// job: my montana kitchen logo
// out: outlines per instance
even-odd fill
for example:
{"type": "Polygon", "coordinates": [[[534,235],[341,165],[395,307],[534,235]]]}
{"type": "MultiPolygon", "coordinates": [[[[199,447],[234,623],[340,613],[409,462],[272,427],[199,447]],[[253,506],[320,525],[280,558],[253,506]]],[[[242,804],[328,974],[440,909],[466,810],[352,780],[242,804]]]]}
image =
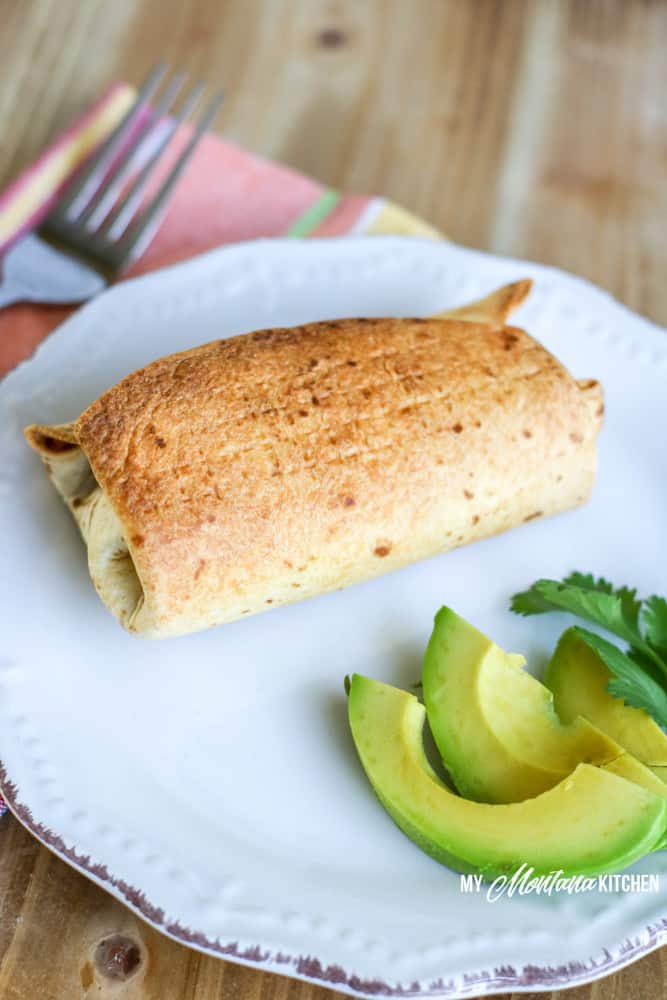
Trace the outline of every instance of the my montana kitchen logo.
{"type": "Polygon", "coordinates": [[[660,893],[660,876],[656,874],[630,874],[626,873],[594,876],[566,876],[562,870],[552,871],[545,875],[534,875],[535,869],[523,863],[512,875],[503,875],[496,877],[491,883],[484,883],[482,875],[460,875],[460,892],[465,893],[482,893],[485,889],[488,902],[494,902],[505,896],[511,897],[515,895],[551,895],[561,892],[572,894],[593,891],[612,893],[660,893]]]}

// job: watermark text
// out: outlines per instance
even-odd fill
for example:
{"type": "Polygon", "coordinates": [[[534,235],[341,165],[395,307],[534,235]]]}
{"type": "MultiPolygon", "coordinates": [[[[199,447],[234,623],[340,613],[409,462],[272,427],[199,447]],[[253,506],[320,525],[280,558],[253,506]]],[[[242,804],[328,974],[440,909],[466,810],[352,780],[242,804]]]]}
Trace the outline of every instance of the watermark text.
{"type": "Polygon", "coordinates": [[[492,882],[485,883],[481,875],[460,875],[460,892],[465,893],[485,893],[489,902],[494,902],[504,896],[510,897],[533,894],[550,896],[559,892],[571,894],[593,891],[612,893],[616,892],[631,893],[660,893],[660,876],[656,874],[640,874],[624,873],[594,876],[566,876],[562,870],[552,871],[545,875],[535,875],[533,867],[523,863],[513,874],[497,876],[492,882]]]}

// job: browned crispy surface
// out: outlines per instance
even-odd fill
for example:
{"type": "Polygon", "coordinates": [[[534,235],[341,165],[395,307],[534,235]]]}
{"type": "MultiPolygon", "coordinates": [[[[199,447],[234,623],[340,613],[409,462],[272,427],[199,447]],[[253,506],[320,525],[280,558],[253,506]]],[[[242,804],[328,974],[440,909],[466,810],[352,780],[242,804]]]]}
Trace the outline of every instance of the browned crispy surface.
{"type": "Polygon", "coordinates": [[[120,517],[154,620],[152,632],[184,631],[227,620],[361,579],[584,501],[593,482],[595,437],[602,417],[595,384],[581,388],[549,353],[522,330],[448,319],[354,319],[264,331],[213,343],[157,361],[125,379],[94,403],[75,424],[75,433],[96,477],[120,517]]]}

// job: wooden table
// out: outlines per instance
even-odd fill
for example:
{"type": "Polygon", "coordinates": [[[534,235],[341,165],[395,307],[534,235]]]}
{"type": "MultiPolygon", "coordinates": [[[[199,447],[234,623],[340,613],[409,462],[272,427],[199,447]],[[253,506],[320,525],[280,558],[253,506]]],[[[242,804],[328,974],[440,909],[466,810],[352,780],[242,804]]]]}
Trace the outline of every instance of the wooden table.
{"type": "MultiPolygon", "coordinates": [[[[151,62],[161,55],[211,81],[225,81],[230,96],[218,127],[248,148],[291,164],[340,189],[384,194],[423,216],[461,243],[556,264],[593,280],[638,311],[667,324],[667,54],[667,4],[645,0],[258,0],[0,0],[0,185],[5,182],[114,77],[139,82],[151,62]]],[[[5,1000],[71,1000],[81,997],[169,1000],[328,1000],[333,992],[201,956],[160,936],[114,900],[40,847],[12,818],[0,823],[0,996],[5,1000]],[[112,935],[124,935],[138,946],[115,955],[117,970],[139,958],[125,980],[106,975],[95,946],[112,935]]],[[[616,975],[566,994],[574,1000],[606,998],[657,1000],[667,993],[667,948],[616,975]]]]}

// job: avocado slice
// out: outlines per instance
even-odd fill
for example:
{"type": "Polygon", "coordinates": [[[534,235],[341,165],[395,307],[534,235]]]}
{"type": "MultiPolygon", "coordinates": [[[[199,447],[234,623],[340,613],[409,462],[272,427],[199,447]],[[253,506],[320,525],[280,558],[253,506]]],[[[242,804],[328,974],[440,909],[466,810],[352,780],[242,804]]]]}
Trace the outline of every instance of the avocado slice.
{"type": "Polygon", "coordinates": [[[562,721],[568,724],[576,715],[581,714],[606,733],[647,766],[663,781],[667,783],[667,735],[645,711],[628,706],[621,700],[609,694],[606,689],[610,675],[605,665],[596,652],[579,637],[574,629],[568,629],[561,637],[545,674],[544,682],[553,693],[555,709],[562,721]]]}
{"type": "MultiPolygon", "coordinates": [[[[602,769],[619,775],[624,778],[638,784],[662,798],[667,799],[667,778],[662,778],[655,773],[656,769],[649,768],[630,753],[622,752],[616,759],[602,765],[602,769]]],[[[663,772],[667,770],[662,768],[663,772]]]]}
{"type": "MultiPolygon", "coordinates": [[[[442,759],[460,793],[473,800],[496,803],[516,802],[539,795],[558,783],[583,762],[604,765],[621,757],[624,748],[584,718],[573,716],[565,726],[556,713],[551,692],[522,668],[526,661],[522,656],[506,652],[449,608],[444,607],[438,612],[424,659],[423,672],[423,692],[429,724],[442,759]]],[[[648,772],[643,783],[654,790],[654,776],[648,772]]],[[[631,768],[635,779],[641,779],[643,768],[631,768]]]]}
{"type": "Polygon", "coordinates": [[[619,871],[663,844],[667,827],[667,801],[614,774],[588,764],[579,764],[571,775],[545,793],[526,801],[505,805],[492,805],[467,801],[448,789],[430,766],[422,746],[425,711],[414,695],[360,675],[353,675],[349,690],[349,723],[360,760],[379,799],[401,830],[425,852],[455,870],[491,878],[510,873],[527,863],[538,875],[561,870],[567,875],[591,875],[619,871]]]}

